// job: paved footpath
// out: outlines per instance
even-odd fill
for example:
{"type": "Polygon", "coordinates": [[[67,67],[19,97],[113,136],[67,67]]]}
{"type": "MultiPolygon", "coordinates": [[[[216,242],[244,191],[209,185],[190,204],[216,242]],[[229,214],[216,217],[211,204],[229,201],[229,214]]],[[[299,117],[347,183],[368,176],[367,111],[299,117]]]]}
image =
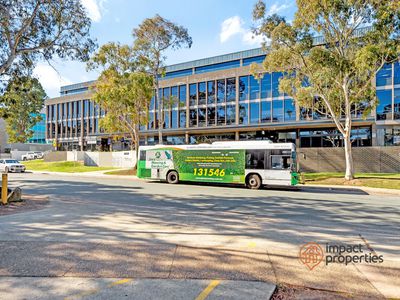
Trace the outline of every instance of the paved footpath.
{"type": "Polygon", "coordinates": [[[144,299],[170,299],[252,299],[269,299],[275,284],[288,284],[336,292],[357,299],[400,298],[400,235],[400,205],[398,196],[366,193],[360,190],[310,188],[302,191],[265,190],[255,191],[238,188],[197,185],[171,185],[120,178],[99,178],[29,174],[11,174],[10,185],[22,187],[25,193],[50,196],[50,204],[44,209],[0,217],[0,299],[42,299],[46,296],[52,299],[117,299],[121,298],[144,299]],[[319,242],[363,244],[384,257],[384,263],[375,265],[359,264],[319,266],[310,272],[298,259],[300,246],[311,241],[319,242]]]}

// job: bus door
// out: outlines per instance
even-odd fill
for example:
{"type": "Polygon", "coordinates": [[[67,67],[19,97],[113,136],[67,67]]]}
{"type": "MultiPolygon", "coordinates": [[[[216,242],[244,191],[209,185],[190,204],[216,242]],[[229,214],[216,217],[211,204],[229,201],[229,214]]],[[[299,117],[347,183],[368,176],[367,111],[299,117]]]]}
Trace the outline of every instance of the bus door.
{"type": "Polygon", "coordinates": [[[266,169],[265,176],[265,184],[270,184],[291,185],[291,177],[292,157],[290,149],[273,149],[271,150],[266,150],[266,155],[265,159],[266,163],[265,165],[266,169]]]}

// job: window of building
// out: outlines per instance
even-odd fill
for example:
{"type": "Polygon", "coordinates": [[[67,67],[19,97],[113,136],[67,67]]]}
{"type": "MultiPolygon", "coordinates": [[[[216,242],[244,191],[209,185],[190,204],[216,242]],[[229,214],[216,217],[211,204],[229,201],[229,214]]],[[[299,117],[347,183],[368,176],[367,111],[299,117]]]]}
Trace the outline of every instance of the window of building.
{"type": "Polygon", "coordinates": [[[149,110],[154,110],[155,108],[155,98],[153,95],[150,101],[149,110]]]}
{"type": "Polygon", "coordinates": [[[153,112],[149,112],[148,117],[148,129],[154,129],[154,114],[153,112]]]}
{"type": "Polygon", "coordinates": [[[225,125],[225,106],[218,106],[217,109],[217,125],[225,125]]]}
{"type": "Polygon", "coordinates": [[[243,61],[242,65],[244,66],[251,65],[253,63],[255,63],[262,64],[265,59],[266,56],[265,55],[261,55],[261,56],[252,57],[243,59],[243,61]]]}
{"type": "Polygon", "coordinates": [[[163,107],[166,108],[170,108],[171,104],[172,100],[171,102],[170,92],[170,88],[169,87],[167,88],[163,88],[163,107]]]}
{"type": "Polygon", "coordinates": [[[251,102],[250,105],[250,124],[258,124],[260,119],[260,103],[258,102],[251,102]]]}
{"type": "Polygon", "coordinates": [[[228,102],[232,102],[236,101],[236,78],[229,78],[227,79],[226,94],[226,101],[228,102]]]}
{"type": "Polygon", "coordinates": [[[246,150],[245,154],[246,156],[246,163],[245,168],[248,169],[265,169],[265,150],[246,150]]]}
{"type": "Polygon", "coordinates": [[[216,116],[215,107],[208,107],[207,110],[207,120],[208,126],[215,126],[216,118],[216,116]]]}
{"type": "Polygon", "coordinates": [[[62,118],[65,119],[66,119],[67,113],[67,108],[66,110],[67,103],[62,103],[62,118]]]}
{"type": "Polygon", "coordinates": [[[312,120],[312,109],[310,108],[302,107],[298,108],[300,109],[300,120],[312,120]]]}
{"type": "Polygon", "coordinates": [[[174,109],[173,109],[171,113],[171,128],[176,129],[174,128],[178,128],[178,110],[174,109]]]}
{"type": "Polygon", "coordinates": [[[190,106],[194,106],[197,105],[197,84],[194,83],[189,85],[189,104],[190,106]]]}
{"type": "Polygon", "coordinates": [[[193,72],[191,68],[189,69],[181,70],[177,71],[167,72],[163,78],[166,79],[171,78],[175,78],[185,76],[189,76],[193,74],[193,72]]]}
{"type": "Polygon", "coordinates": [[[392,90],[378,90],[376,93],[379,103],[376,109],[376,119],[379,120],[388,120],[392,118],[392,90]]]}
{"type": "Polygon", "coordinates": [[[272,117],[273,122],[283,122],[284,118],[283,109],[283,101],[281,100],[273,100],[272,103],[272,107],[273,119],[272,117]]]}
{"type": "Polygon", "coordinates": [[[271,83],[272,78],[271,73],[265,73],[261,79],[261,99],[268,99],[272,97],[272,81],[271,83]]]}
{"type": "Polygon", "coordinates": [[[87,131],[88,127],[87,129],[88,122],[87,124],[87,119],[84,119],[83,124],[83,135],[86,136],[88,135],[88,129],[87,131]]]}
{"type": "Polygon", "coordinates": [[[93,119],[90,118],[89,121],[88,126],[89,124],[89,134],[92,134],[93,132],[93,119]]]}
{"type": "Polygon", "coordinates": [[[226,108],[226,124],[228,125],[232,125],[236,123],[236,106],[234,105],[227,105],[226,108]]]}
{"type": "Polygon", "coordinates": [[[394,68],[394,85],[399,84],[400,84],[400,62],[396,62],[396,64],[395,62],[393,66],[394,68]]]}
{"type": "Polygon", "coordinates": [[[57,104],[57,114],[56,118],[57,120],[61,119],[61,109],[60,104],[57,104]]]}
{"type": "Polygon", "coordinates": [[[284,102],[285,115],[284,117],[285,121],[295,121],[296,119],[296,112],[295,105],[293,99],[285,99],[284,102]]]}
{"type": "Polygon", "coordinates": [[[248,104],[240,104],[239,107],[239,124],[248,124],[248,104]]]}
{"type": "Polygon", "coordinates": [[[225,86],[225,80],[223,79],[221,80],[217,80],[217,103],[224,103],[225,101],[225,91],[226,93],[225,86]]]}
{"type": "Polygon", "coordinates": [[[392,83],[392,64],[386,64],[377,72],[376,77],[376,86],[382,86],[391,85],[392,83]]]}
{"type": "Polygon", "coordinates": [[[255,77],[251,75],[249,78],[249,96],[250,100],[260,99],[260,84],[259,80],[255,78],[255,77]]]}
{"type": "Polygon", "coordinates": [[[180,145],[185,144],[185,136],[163,136],[164,144],[171,145],[180,145]]]}
{"type": "Polygon", "coordinates": [[[272,97],[276,97],[283,96],[283,94],[279,92],[279,82],[283,75],[281,72],[276,72],[272,73],[272,97]]]}
{"type": "Polygon", "coordinates": [[[189,112],[189,127],[197,127],[197,109],[190,109],[189,112]]]}
{"type": "Polygon", "coordinates": [[[235,60],[233,61],[226,62],[220,63],[218,63],[210,65],[198,67],[195,68],[195,74],[210,72],[214,71],[227,69],[240,67],[240,60],[235,60]]]}
{"type": "Polygon", "coordinates": [[[172,88],[171,86],[171,97],[172,107],[174,108],[178,107],[179,98],[178,97],[178,88],[177,86],[173,86],[172,88]]]}
{"type": "Polygon", "coordinates": [[[205,82],[201,82],[199,83],[198,84],[198,105],[205,105],[206,103],[206,84],[205,82]]]}
{"type": "Polygon", "coordinates": [[[248,100],[248,83],[249,77],[247,76],[243,76],[239,77],[239,101],[243,101],[248,100]]]}
{"type": "Polygon", "coordinates": [[[186,126],[186,110],[181,110],[183,109],[179,110],[179,127],[181,128],[185,128],[186,126]]]}
{"type": "Polygon", "coordinates": [[[385,128],[384,131],[384,145],[387,146],[400,146],[400,127],[394,127],[392,128],[385,128]]]}
{"type": "Polygon", "coordinates": [[[400,119],[400,88],[396,88],[395,90],[394,88],[394,119],[400,119]]]}
{"type": "Polygon", "coordinates": [[[88,100],[84,100],[83,103],[83,107],[84,117],[87,117],[88,115],[88,108],[89,110],[88,103],[89,101],[88,100]]]}
{"type": "Polygon", "coordinates": [[[179,88],[179,99],[180,105],[181,107],[185,107],[186,105],[186,85],[180,85],[179,88]]]}
{"type": "Polygon", "coordinates": [[[198,111],[198,126],[200,127],[202,127],[206,126],[206,108],[199,108],[198,111]]]}
{"type": "Polygon", "coordinates": [[[271,122],[271,101],[262,101],[261,104],[261,121],[262,123],[266,123],[271,122]]]}
{"type": "Polygon", "coordinates": [[[208,81],[207,84],[207,92],[208,104],[214,104],[215,102],[215,81],[208,81]]]}
{"type": "Polygon", "coordinates": [[[169,110],[165,110],[164,113],[164,124],[163,128],[168,129],[170,128],[170,112],[169,110]]]}

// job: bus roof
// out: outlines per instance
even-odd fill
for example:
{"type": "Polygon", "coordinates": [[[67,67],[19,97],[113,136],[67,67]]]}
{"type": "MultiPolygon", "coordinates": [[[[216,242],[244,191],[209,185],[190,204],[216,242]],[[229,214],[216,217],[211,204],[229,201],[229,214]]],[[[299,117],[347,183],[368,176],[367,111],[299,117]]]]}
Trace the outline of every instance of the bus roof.
{"type": "Polygon", "coordinates": [[[270,141],[265,141],[259,140],[261,141],[233,141],[219,142],[215,142],[211,144],[179,145],[164,145],[144,146],[140,146],[138,150],[147,150],[164,148],[172,148],[186,150],[200,150],[229,149],[288,149],[295,150],[295,145],[292,143],[273,143],[270,141]]]}

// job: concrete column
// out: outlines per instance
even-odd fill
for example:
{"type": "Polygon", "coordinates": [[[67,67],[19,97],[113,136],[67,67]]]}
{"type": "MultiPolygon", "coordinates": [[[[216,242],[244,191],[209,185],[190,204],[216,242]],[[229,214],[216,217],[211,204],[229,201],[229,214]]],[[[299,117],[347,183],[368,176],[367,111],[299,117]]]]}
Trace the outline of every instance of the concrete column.
{"type": "MultiPolygon", "coordinates": [[[[371,127],[371,145],[374,146],[378,146],[378,140],[377,137],[378,133],[376,124],[374,122],[371,127]]],[[[379,145],[379,146],[383,146],[384,145],[379,145]]]]}
{"type": "Polygon", "coordinates": [[[80,151],[83,151],[83,146],[84,148],[83,141],[84,130],[83,128],[84,124],[83,120],[84,120],[83,102],[85,100],[81,100],[80,103],[78,101],[78,105],[80,105],[80,109],[81,115],[80,117],[81,129],[79,140],[81,145],[80,146],[80,151]]]}

